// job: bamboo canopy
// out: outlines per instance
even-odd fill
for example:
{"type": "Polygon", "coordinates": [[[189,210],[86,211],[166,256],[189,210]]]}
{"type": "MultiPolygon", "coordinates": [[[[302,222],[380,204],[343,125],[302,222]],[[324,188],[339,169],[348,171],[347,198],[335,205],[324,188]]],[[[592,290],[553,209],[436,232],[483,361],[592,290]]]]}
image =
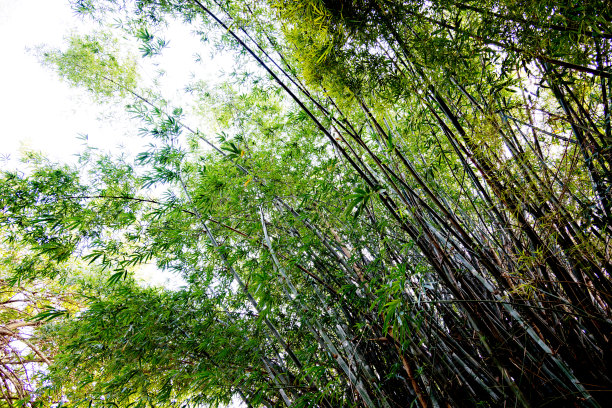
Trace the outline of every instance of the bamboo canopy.
{"type": "MultiPolygon", "coordinates": [[[[195,120],[156,95],[97,73],[96,82],[109,83],[133,99],[130,110],[157,144],[137,157],[135,164],[105,164],[110,179],[88,184],[66,169],[42,169],[35,176],[4,175],[2,224],[40,226],[12,231],[54,263],[78,253],[79,244],[88,246],[80,255],[113,271],[119,290],[99,298],[75,320],[59,324],[56,332],[73,339],[57,352],[57,368],[49,376],[61,387],[90,375],[92,381],[73,399],[168,406],[175,404],[220,404],[238,395],[247,406],[363,406],[367,407],[560,406],[605,407],[612,398],[611,244],[612,230],[612,127],[610,122],[612,10],[606,2],[509,1],[271,0],[265,2],[140,0],[126,5],[111,1],[75,2],[79,10],[101,19],[113,9],[131,13],[134,23],[155,24],[177,15],[202,32],[219,34],[219,42],[257,65],[259,78],[241,90],[213,97],[209,90],[197,89],[225,129],[216,139],[188,123],[195,120]],[[119,283],[129,267],[153,259],[159,268],[178,271],[188,283],[181,291],[163,293],[119,283]],[[156,183],[168,187],[166,194],[155,196],[156,183]],[[103,230],[121,235],[123,241],[105,237],[103,230]]],[[[69,75],[75,64],[66,53],[48,57],[61,75],[81,87],[83,80],[69,75]]]]}

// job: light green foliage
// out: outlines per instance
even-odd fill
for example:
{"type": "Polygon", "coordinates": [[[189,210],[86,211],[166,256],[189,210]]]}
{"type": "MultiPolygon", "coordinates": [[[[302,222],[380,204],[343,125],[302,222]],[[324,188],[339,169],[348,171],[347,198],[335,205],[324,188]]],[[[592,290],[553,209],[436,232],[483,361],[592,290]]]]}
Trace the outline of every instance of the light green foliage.
{"type": "MultiPolygon", "coordinates": [[[[41,387],[46,381],[44,377],[62,342],[58,337],[50,337],[46,334],[50,324],[60,324],[80,312],[87,301],[87,297],[95,294],[95,287],[100,287],[99,277],[84,263],[78,261],[73,258],[67,261],[58,261],[48,248],[42,250],[40,245],[29,245],[24,237],[14,239],[15,227],[8,231],[3,220],[0,248],[0,379],[2,385],[0,397],[0,407],[26,406],[46,406],[53,400],[47,397],[41,387]]],[[[6,205],[4,197],[1,202],[6,205]]]]}
{"type": "Polygon", "coordinates": [[[42,62],[57,71],[58,75],[72,85],[85,88],[97,98],[103,99],[118,96],[124,97],[132,92],[138,80],[136,62],[133,56],[120,52],[119,41],[106,32],[80,36],[72,36],[68,38],[67,50],[51,50],[40,47],[37,52],[42,62]]]}

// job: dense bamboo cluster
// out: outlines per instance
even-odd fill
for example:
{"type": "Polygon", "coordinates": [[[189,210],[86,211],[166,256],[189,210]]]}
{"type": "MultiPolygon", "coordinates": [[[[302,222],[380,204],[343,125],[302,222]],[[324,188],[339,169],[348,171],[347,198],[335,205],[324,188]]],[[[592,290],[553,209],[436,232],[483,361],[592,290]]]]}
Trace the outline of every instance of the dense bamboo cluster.
{"type": "MultiPolygon", "coordinates": [[[[83,189],[74,187],[75,178],[65,181],[66,191],[41,188],[24,202],[4,207],[5,219],[25,219],[19,211],[50,195],[58,198],[43,203],[50,228],[27,232],[38,245],[42,232],[75,248],[85,239],[90,249],[85,258],[116,269],[115,281],[127,273],[123,268],[156,258],[160,267],[181,272],[188,286],[172,295],[125,287],[62,328],[69,339],[60,364],[92,374],[82,401],[147,401],[151,404],[218,403],[238,395],[247,406],[364,406],[368,407],[531,406],[605,406],[612,397],[612,337],[610,258],[612,229],[610,87],[611,9],[602,2],[515,2],[295,0],[248,3],[191,1],[135,2],[139,18],[158,22],[166,12],[223,32],[225,44],[242,51],[262,69],[268,86],[249,85],[250,100],[226,94],[216,108],[228,123],[219,143],[190,126],[182,110],[162,108],[154,98],[129,90],[138,101],[130,107],[157,141],[156,147],[139,155],[135,165],[151,171],[139,180],[127,166],[116,168],[108,179],[83,189]],[[102,230],[125,234],[131,246],[110,245],[102,230]],[[158,182],[170,186],[167,195],[157,199],[142,193],[158,182]],[[54,200],[76,203],[57,210],[54,200]],[[63,237],[60,226],[80,233],[63,237]],[[192,148],[179,141],[186,135],[192,148]]],[[[27,180],[12,177],[13,189],[27,190],[27,180]]],[[[92,5],[77,1],[83,12],[92,5]]]]}

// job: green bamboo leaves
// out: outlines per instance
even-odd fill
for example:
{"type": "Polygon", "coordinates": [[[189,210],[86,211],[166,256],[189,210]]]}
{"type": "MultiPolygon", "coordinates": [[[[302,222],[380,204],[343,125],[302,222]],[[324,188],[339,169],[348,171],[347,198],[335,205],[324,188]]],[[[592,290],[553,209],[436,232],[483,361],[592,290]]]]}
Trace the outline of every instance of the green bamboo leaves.
{"type": "Polygon", "coordinates": [[[160,54],[164,48],[168,46],[168,42],[161,38],[155,38],[155,36],[150,33],[146,27],[143,27],[136,31],[135,35],[141,42],[141,46],[138,48],[141,52],[143,57],[151,57],[160,54]]]}
{"type": "Polygon", "coordinates": [[[125,96],[134,88],[137,81],[136,63],[133,57],[119,54],[119,44],[118,40],[105,33],[99,33],[80,37],[74,36],[69,39],[67,50],[49,50],[42,47],[36,51],[41,62],[57,71],[59,76],[75,86],[81,86],[90,91],[95,98],[108,98],[116,95],[125,96]]]}
{"type": "Polygon", "coordinates": [[[352,194],[347,197],[350,201],[348,205],[345,210],[345,215],[351,215],[355,218],[357,218],[361,215],[369,203],[379,195],[385,193],[386,190],[381,186],[375,186],[371,188],[367,186],[355,188],[352,194]]]}

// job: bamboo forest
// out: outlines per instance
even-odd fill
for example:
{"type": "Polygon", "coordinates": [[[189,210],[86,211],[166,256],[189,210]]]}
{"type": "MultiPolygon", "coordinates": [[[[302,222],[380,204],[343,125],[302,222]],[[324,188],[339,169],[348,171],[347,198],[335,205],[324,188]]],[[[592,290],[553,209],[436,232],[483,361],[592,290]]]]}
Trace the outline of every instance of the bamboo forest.
{"type": "Polygon", "coordinates": [[[101,105],[124,114],[145,147],[132,154],[112,154],[84,146],[77,163],[60,163],[34,152],[24,153],[18,169],[0,173],[0,391],[0,407],[186,407],[611,407],[612,397],[612,2],[595,0],[71,0],[74,17],[96,25],[95,33],[67,35],[64,48],[38,47],[36,56],[44,69],[101,105]],[[170,25],[183,26],[192,40],[189,52],[205,70],[214,54],[231,61],[232,71],[216,82],[195,75],[177,99],[143,79],[142,65],[181,43],[163,36],[170,25]],[[175,286],[143,284],[135,275],[145,267],[172,279],[175,286]]]}

